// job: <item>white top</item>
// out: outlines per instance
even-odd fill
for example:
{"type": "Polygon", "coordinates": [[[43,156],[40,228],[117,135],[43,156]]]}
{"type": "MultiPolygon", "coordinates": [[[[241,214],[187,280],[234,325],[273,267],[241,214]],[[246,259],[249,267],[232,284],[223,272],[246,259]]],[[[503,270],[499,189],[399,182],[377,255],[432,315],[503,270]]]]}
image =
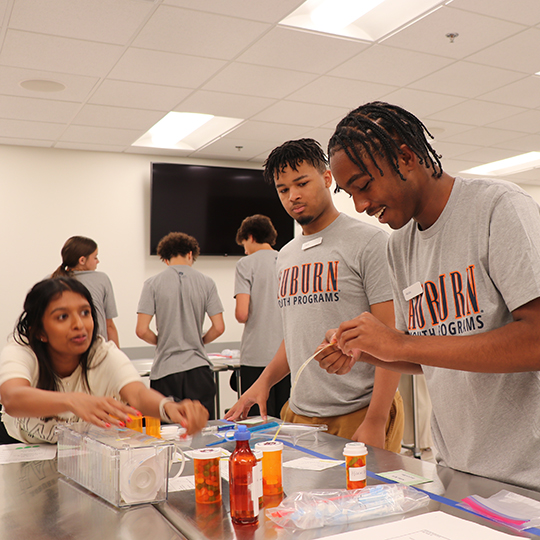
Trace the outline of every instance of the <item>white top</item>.
{"type": "MultiPolygon", "coordinates": [[[[88,379],[91,395],[112,397],[120,400],[120,390],[129,383],[141,380],[135,368],[127,356],[117,348],[113,342],[106,342],[99,335],[90,353],[89,360],[88,379]]],[[[52,418],[16,418],[9,415],[2,409],[2,419],[10,436],[21,441],[32,443],[57,443],[56,427],[57,421],[68,422],[76,422],[81,420],[72,413],[66,412],[52,418]]],[[[37,387],[38,377],[38,362],[36,356],[30,347],[19,344],[11,337],[9,342],[0,355],[0,385],[11,379],[20,378],[28,380],[33,388],[37,387]]],[[[84,384],[80,365],[70,376],[59,379],[59,392],[79,392],[88,393],[84,384]]]]}

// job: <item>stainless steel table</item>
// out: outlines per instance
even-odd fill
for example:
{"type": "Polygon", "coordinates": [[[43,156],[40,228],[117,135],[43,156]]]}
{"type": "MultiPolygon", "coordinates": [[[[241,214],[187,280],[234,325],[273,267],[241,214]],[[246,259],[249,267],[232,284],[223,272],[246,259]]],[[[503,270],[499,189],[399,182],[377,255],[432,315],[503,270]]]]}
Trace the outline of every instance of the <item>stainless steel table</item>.
{"type": "MultiPolygon", "coordinates": [[[[470,520],[507,533],[511,531],[479,517],[444,503],[443,499],[458,501],[469,495],[475,494],[487,497],[506,489],[540,501],[540,493],[463,473],[427,462],[375,448],[369,448],[367,463],[369,474],[368,485],[384,483],[382,478],[376,478],[376,473],[398,470],[406,470],[433,481],[417,486],[433,496],[428,507],[408,514],[354,524],[347,527],[332,527],[303,531],[290,531],[279,528],[266,518],[263,509],[260,514],[258,527],[234,527],[230,521],[228,483],[223,481],[223,503],[214,508],[196,505],[193,491],[170,493],[168,502],[157,505],[158,510],[189,539],[198,540],[208,539],[271,540],[278,538],[282,540],[294,539],[309,540],[351,530],[360,529],[386,522],[398,520],[425,512],[438,510],[470,520]]],[[[335,467],[321,472],[306,471],[286,468],[283,475],[284,489],[287,494],[297,491],[306,491],[317,488],[342,489],[345,485],[345,467],[335,467]]],[[[307,455],[306,451],[337,459],[343,459],[342,452],[346,440],[324,433],[318,433],[317,440],[313,437],[299,439],[296,449],[285,445],[284,462],[307,455]]],[[[217,439],[212,436],[198,436],[192,440],[192,447],[201,447],[217,439]]],[[[187,462],[183,475],[193,474],[193,462],[187,462]]],[[[269,439],[255,433],[252,442],[269,439]]],[[[227,442],[222,446],[232,451],[235,443],[227,442]]],[[[523,533],[525,538],[540,538],[534,535],[523,533]]],[[[279,500],[272,503],[277,506],[279,500]]]]}
{"type": "Polygon", "coordinates": [[[56,459],[45,461],[38,461],[0,465],[0,539],[5,540],[145,540],[153,539],[166,540],[186,540],[183,536],[166,520],[154,506],[146,505],[125,509],[115,508],[58,473],[56,459]]]}
{"type": "MultiPolygon", "coordinates": [[[[347,527],[332,527],[303,531],[291,531],[278,528],[261,511],[258,527],[234,527],[229,518],[228,483],[223,481],[223,502],[218,505],[196,505],[193,490],[170,493],[168,501],[154,506],[146,505],[125,509],[115,508],[58,473],[55,460],[0,465],[0,540],[48,540],[52,539],[71,540],[147,540],[153,538],[160,540],[215,540],[219,539],[258,540],[291,539],[310,540],[350,530],[361,529],[385,522],[400,520],[420,513],[439,510],[506,532],[503,528],[445,503],[443,499],[458,501],[468,495],[475,494],[488,497],[504,488],[540,501],[540,493],[459,472],[415,459],[370,447],[367,462],[369,474],[368,484],[382,483],[382,479],[375,477],[376,473],[401,469],[412,472],[434,481],[418,486],[435,497],[426,508],[404,515],[354,524],[347,527]]],[[[310,472],[286,468],[283,476],[285,493],[322,488],[343,488],[345,484],[345,468],[335,467],[321,472],[310,472]]],[[[317,441],[313,436],[300,439],[295,449],[286,444],[284,451],[284,462],[302,456],[310,452],[342,460],[342,450],[346,440],[319,432],[317,441]]],[[[217,439],[211,435],[199,436],[190,443],[193,448],[202,447],[217,439]]],[[[193,475],[193,461],[188,461],[183,475],[193,475]]],[[[232,451],[234,443],[226,441],[222,446],[232,451]]],[[[268,439],[255,433],[252,442],[268,439]]],[[[527,538],[540,538],[529,534],[523,534],[527,538]]]]}

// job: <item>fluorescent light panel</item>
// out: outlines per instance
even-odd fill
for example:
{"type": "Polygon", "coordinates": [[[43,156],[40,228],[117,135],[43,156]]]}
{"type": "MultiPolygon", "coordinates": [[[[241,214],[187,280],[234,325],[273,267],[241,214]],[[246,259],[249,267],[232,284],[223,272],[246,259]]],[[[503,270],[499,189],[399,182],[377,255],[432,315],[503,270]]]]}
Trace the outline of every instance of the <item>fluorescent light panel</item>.
{"type": "Polygon", "coordinates": [[[471,174],[494,176],[500,176],[513,174],[533,169],[540,167],[540,152],[531,152],[527,153],[475,167],[460,172],[471,174]]]}
{"type": "Polygon", "coordinates": [[[379,40],[418,19],[435,8],[444,5],[448,0],[308,0],[279,23],[282,25],[358,39],[371,42],[379,40]]]}
{"type": "Polygon", "coordinates": [[[227,133],[239,125],[243,119],[216,116],[205,114],[177,112],[170,112],[131,145],[144,147],[174,149],[192,151],[199,149],[227,133]]]}

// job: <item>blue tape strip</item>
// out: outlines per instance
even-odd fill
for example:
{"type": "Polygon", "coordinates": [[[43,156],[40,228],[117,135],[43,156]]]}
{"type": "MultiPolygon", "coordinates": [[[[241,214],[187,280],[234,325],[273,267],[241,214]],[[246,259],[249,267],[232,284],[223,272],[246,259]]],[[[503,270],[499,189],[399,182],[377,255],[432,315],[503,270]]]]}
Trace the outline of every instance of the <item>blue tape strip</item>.
{"type": "MultiPolygon", "coordinates": [[[[473,511],[460,505],[460,503],[453,500],[427,491],[415,486],[409,486],[429,496],[433,500],[471,514],[485,519],[494,523],[500,524],[499,523],[473,511]]],[[[293,448],[317,458],[322,459],[335,459],[328,456],[304,447],[296,445],[278,438],[278,440],[288,447],[293,448]]],[[[367,471],[367,476],[385,483],[394,484],[398,482],[380,476],[373,472],[367,471]]],[[[523,531],[531,534],[540,535],[540,528],[530,528],[523,531]]],[[[340,464],[340,466],[345,467],[345,464],[340,464]]]]}

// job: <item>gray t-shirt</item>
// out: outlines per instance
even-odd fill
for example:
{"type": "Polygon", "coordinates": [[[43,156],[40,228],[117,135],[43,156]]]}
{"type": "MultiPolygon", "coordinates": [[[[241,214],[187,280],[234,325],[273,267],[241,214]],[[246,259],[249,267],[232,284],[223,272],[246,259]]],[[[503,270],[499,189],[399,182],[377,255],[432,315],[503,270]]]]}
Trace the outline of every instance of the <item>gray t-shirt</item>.
{"type": "MultiPolygon", "coordinates": [[[[393,281],[397,328],[415,335],[472,335],[496,329],[513,321],[511,311],[540,296],[540,209],[530,196],[513,183],[489,180],[473,180],[456,178],[450,198],[438,220],[427,230],[421,232],[413,221],[392,235],[389,244],[389,259],[393,281]],[[402,290],[418,282],[423,286],[423,293],[406,303],[402,290]]],[[[442,463],[455,469],[540,490],[540,463],[536,457],[540,454],[540,374],[536,372],[505,374],[484,374],[423,366],[433,406],[432,424],[433,438],[442,463]]]]}
{"type": "Polygon", "coordinates": [[[236,266],[235,285],[234,296],[241,294],[250,294],[249,315],[242,334],[241,347],[241,365],[262,367],[267,365],[273,358],[283,339],[283,334],[280,310],[276,304],[277,290],[276,261],[278,253],[274,250],[262,249],[239,260],[236,266]]]}
{"type": "Polygon", "coordinates": [[[156,380],[166,376],[209,364],[202,339],[205,314],[213,316],[224,311],[214,281],[209,277],[186,265],[174,265],[145,281],[139,302],[137,312],[156,316],[156,323],[158,338],[154,361],[149,379],[156,380]]]}
{"type": "Polygon", "coordinates": [[[117,311],[112,284],[107,274],[97,271],[74,271],[72,276],[85,285],[92,297],[98,316],[98,333],[108,340],[106,320],[117,317],[117,311]]]}
{"type": "MultiPolygon", "coordinates": [[[[392,294],[386,257],[387,235],[382,229],[359,221],[341,213],[336,220],[318,234],[296,237],[279,252],[277,267],[279,279],[278,300],[282,315],[285,344],[292,380],[303,363],[309,358],[324,339],[327,330],[338,327],[341,322],[349,320],[370,309],[371,305],[391,300],[392,294]]],[[[358,362],[346,377],[326,373],[315,361],[311,361],[301,374],[289,404],[294,413],[312,417],[323,417],[343,415],[356,411],[369,405],[374,382],[374,366],[358,362]]]]}

